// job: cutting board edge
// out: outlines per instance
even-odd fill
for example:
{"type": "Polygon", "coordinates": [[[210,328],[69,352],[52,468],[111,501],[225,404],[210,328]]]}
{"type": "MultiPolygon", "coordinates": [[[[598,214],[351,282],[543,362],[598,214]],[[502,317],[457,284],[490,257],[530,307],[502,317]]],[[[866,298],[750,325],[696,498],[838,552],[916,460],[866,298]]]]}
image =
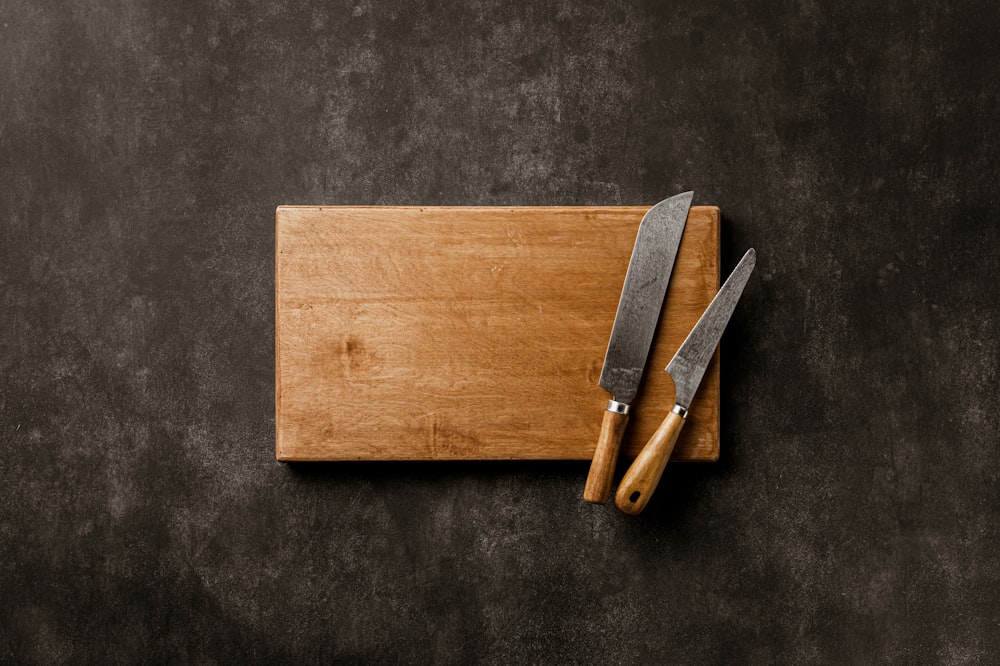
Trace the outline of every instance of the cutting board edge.
{"type": "Polygon", "coordinates": [[[281,391],[281,370],[280,337],[281,333],[280,318],[280,288],[281,272],[279,268],[280,260],[280,243],[281,235],[279,231],[280,219],[283,210],[287,206],[277,206],[275,213],[274,229],[275,233],[275,297],[274,314],[275,336],[275,447],[277,461],[288,461],[282,450],[282,438],[283,430],[282,426],[281,391]]]}
{"type": "MultiPolygon", "coordinates": [[[[367,462],[485,462],[508,461],[559,462],[584,462],[589,461],[591,457],[583,457],[574,455],[561,457],[547,456],[530,457],[526,455],[510,456],[491,456],[473,457],[463,456],[447,457],[391,456],[376,458],[356,456],[357,457],[342,456],[338,457],[330,456],[321,457],[304,455],[284,454],[279,450],[276,461],[286,463],[327,462],[356,463],[367,462]]],[[[714,458],[707,457],[710,453],[695,458],[686,456],[671,458],[671,463],[694,463],[717,462],[718,458],[717,450],[714,458]]],[[[621,459],[627,461],[633,460],[634,456],[622,454],[621,459]]]]}
{"type": "MultiPolygon", "coordinates": [[[[396,205],[392,206],[336,204],[337,205],[278,205],[275,210],[276,227],[279,222],[280,216],[283,212],[310,210],[314,211],[333,210],[405,210],[420,211],[431,209],[454,211],[470,210],[475,211],[481,211],[490,209],[510,211],[533,210],[551,211],[562,210],[600,210],[629,211],[648,210],[653,206],[640,204],[622,205],[610,205],[536,206],[526,205],[504,206],[480,205],[452,205],[448,206],[424,205],[396,205]]],[[[691,207],[691,211],[700,211],[710,213],[717,224],[719,220],[721,209],[714,205],[696,205],[691,207]]]]}

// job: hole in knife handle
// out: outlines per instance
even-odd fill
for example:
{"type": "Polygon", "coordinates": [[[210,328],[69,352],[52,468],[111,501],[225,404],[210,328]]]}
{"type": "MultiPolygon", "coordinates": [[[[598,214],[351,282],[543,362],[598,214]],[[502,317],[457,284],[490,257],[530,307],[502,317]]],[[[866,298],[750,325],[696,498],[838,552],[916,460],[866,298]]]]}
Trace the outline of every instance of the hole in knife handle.
{"type": "Polygon", "coordinates": [[[629,496],[629,501],[632,503],[636,503],[641,495],[641,491],[635,491],[629,496]]]}

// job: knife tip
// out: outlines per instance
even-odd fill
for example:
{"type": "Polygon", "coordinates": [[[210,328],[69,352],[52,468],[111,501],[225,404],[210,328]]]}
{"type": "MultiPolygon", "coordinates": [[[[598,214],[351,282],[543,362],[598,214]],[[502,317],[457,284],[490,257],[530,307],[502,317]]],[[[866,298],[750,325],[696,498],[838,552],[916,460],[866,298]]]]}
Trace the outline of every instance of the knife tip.
{"type": "Polygon", "coordinates": [[[694,191],[690,190],[679,193],[665,199],[660,203],[687,201],[688,205],[690,205],[690,201],[692,200],[694,195],[694,191]]]}
{"type": "Polygon", "coordinates": [[[754,270],[756,263],[756,252],[754,248],[749,248],[739,262],[734,272],[738,269],[742,271],[751,272],[754,270]]]}

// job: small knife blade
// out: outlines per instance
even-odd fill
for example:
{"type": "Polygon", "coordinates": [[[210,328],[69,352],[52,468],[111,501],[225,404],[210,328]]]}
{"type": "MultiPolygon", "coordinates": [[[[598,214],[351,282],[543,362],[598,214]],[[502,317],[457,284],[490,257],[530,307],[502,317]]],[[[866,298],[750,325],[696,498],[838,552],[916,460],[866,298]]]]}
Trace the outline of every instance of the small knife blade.
{"type": "Polygon", "coordinates": [[[630,404],[634,399],[640,382],[690,208],[694,192],[685,192],[661,201],[646,212],[640,224],[621,294],[599,382],[600,386],[612,394],[604,415],[601,432],[584,491],[584,500],[593,503],[605,503],[608,499],[619,447],[628,419],[630,404]]]}
{"type": "Polygon", "coordinates": [[[666,368],[676,387],[675,405],[627,471],[615,496],[615,505],[625,513],[636,515],[644,509],[661,477],[687,416],[690,405],[716,348],[755,266],[756,252],[751,248],[745,254],[680,347],[666,368]]]}

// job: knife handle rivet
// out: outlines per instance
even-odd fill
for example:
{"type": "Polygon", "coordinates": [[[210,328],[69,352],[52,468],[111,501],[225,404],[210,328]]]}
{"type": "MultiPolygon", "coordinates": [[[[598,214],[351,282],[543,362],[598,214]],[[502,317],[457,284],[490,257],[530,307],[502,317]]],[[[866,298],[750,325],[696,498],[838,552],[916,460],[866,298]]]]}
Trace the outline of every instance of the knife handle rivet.
{"type": "Polygon", "coordinates": [[[619,402],[612,399],[608,401],[608,404],[606,410],[610,412],[624,415],[629,413],[630,408],[629,404],[619,402]]]}
{"type": "Polygon", "coordinates": [[[678,415],[682,418],[686,419],[688,415],[688,410],[684,407],[678,404],[675,404],[672,410],[672,412],[678,415]]]}

